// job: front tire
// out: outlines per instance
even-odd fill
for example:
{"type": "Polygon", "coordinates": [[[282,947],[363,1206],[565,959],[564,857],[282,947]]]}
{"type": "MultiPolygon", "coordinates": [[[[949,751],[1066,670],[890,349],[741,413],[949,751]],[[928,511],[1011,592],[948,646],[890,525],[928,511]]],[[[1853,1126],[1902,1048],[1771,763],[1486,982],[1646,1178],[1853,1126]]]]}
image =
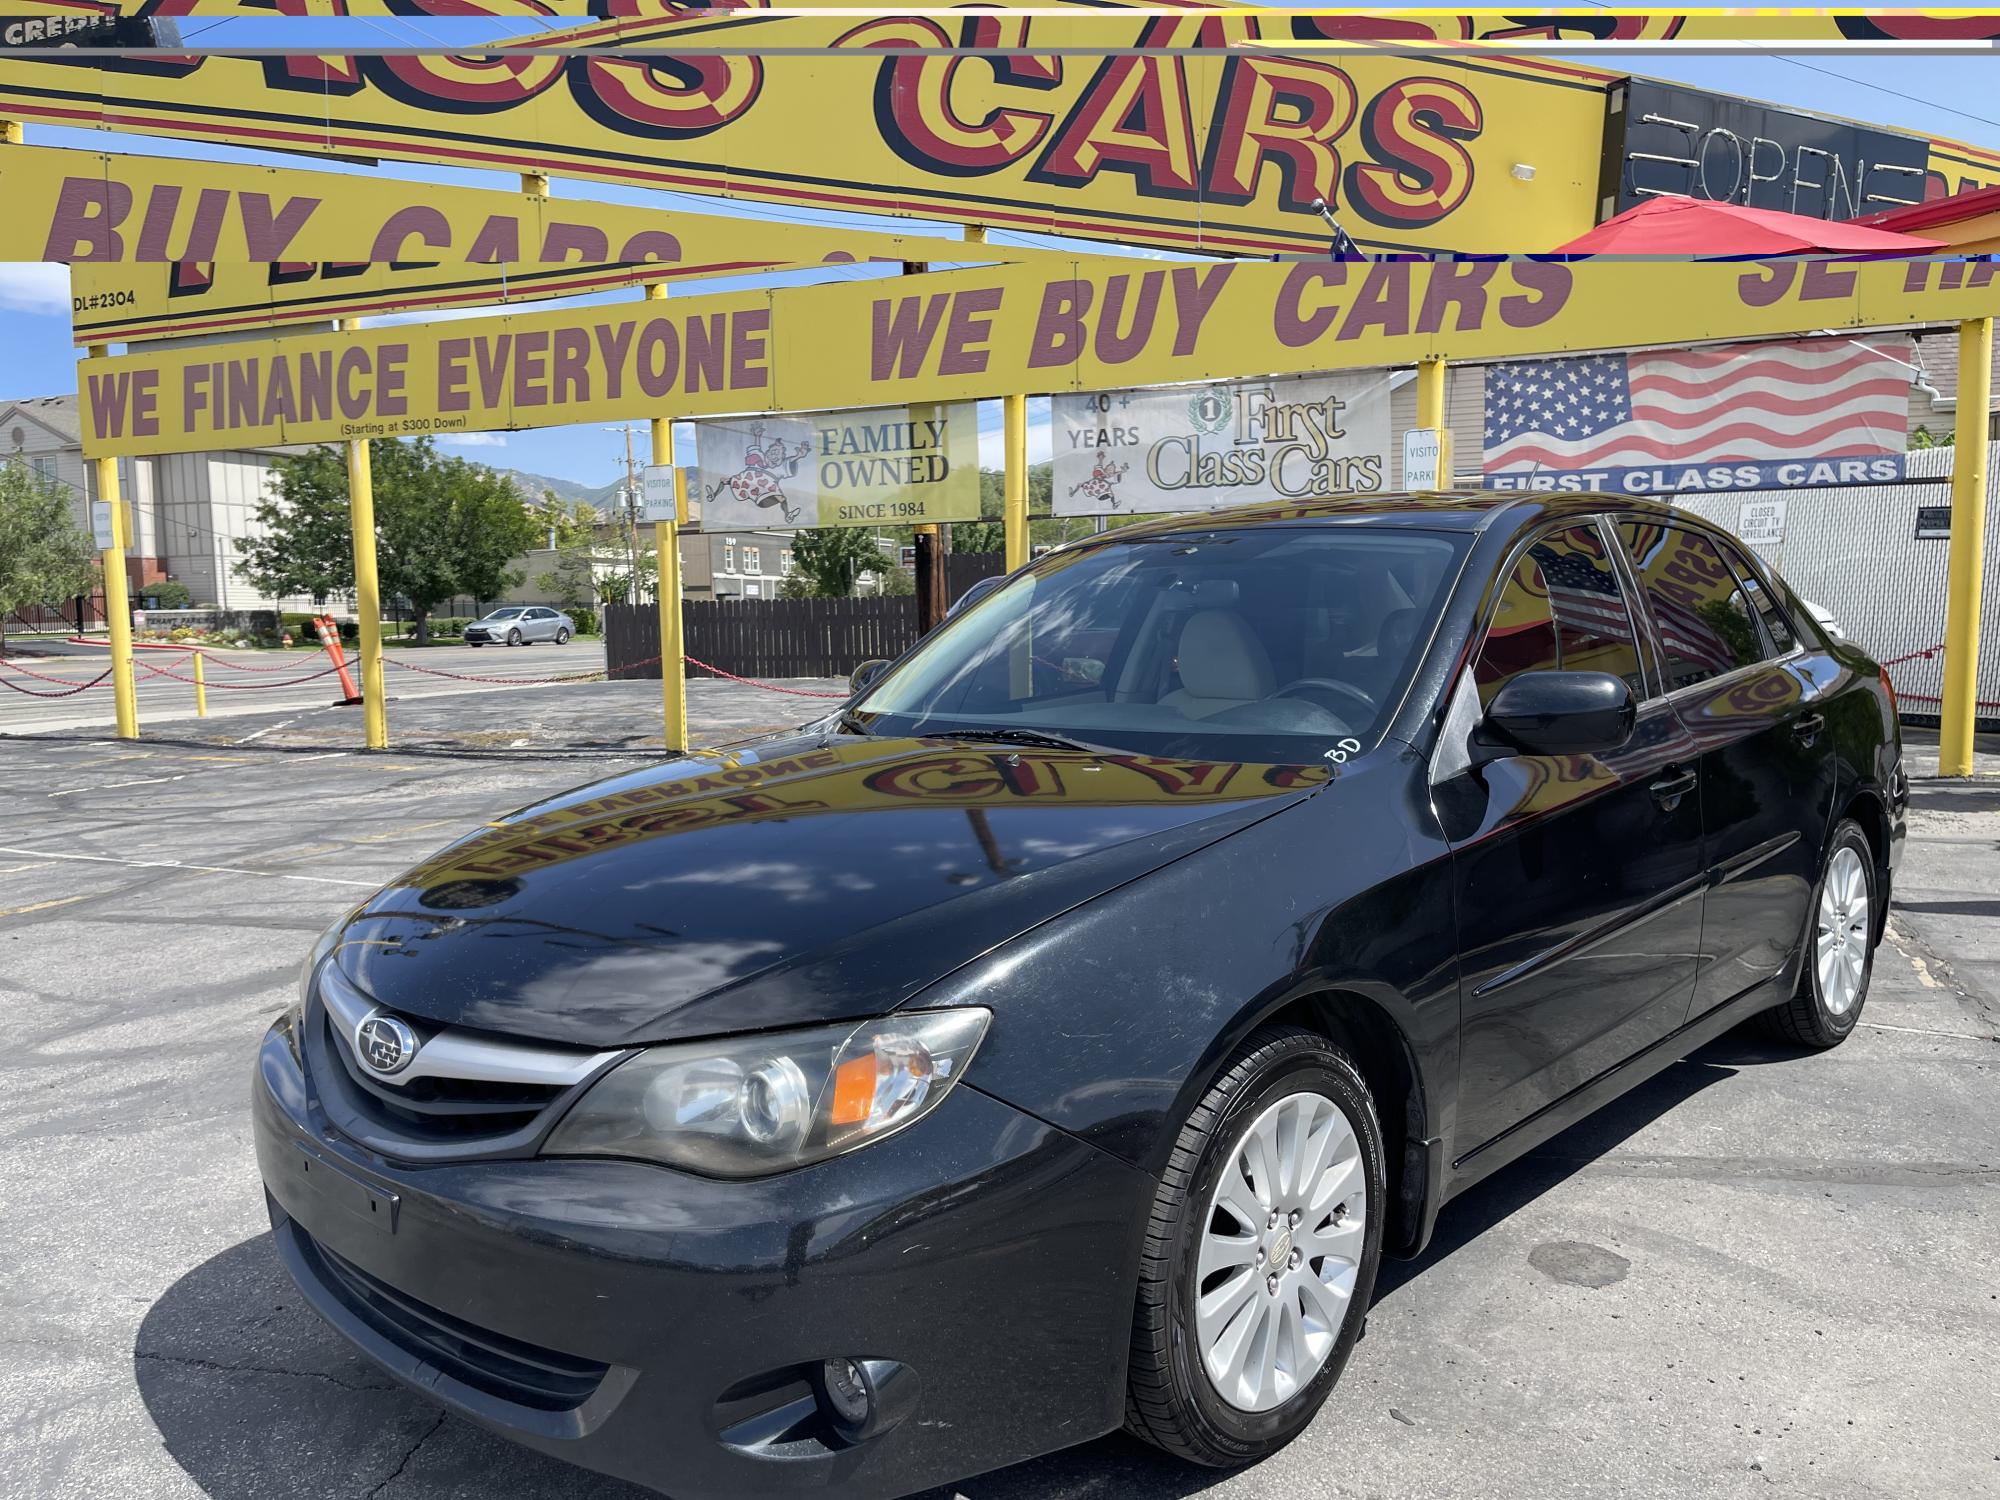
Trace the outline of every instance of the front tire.
{"type": "Polygon", "coordinates": [[[1381,1132],[1368,1086],[1353,1061],[1319,1034],[1294,1027],[1265,1027],[1253,1035],[1223,1070],[1182,1126],[1152,1211],[1142,1255],[1130,1364],[1126,1426],[1133,1433],[1187,1460],[1220,1468],[1256,1462],[1283,1446],[1312,1420],[1340,1374],[1364,1321],[1379,1263],[1386,1190],[1381,1132]]]}
{"type": "Polygon", "coordinates": [[[1872,848],[1859,824],[1845,819],[1835,829],[1810,906],[1798,987],[1791,1000],[1762,1013],[1758,1020],[1768,1035],[1793,1045],[1822,1050],[1838,1045],[1853,1031],[1866,1000],[1877,933],[1877,875],[1872,848]]]}
{"type": "Polygon", "coordinates": [[[523,645],[523,634],[518,628],[511,628],[508,633],[506,639],[506,644],[511,647],[523,645]]]}

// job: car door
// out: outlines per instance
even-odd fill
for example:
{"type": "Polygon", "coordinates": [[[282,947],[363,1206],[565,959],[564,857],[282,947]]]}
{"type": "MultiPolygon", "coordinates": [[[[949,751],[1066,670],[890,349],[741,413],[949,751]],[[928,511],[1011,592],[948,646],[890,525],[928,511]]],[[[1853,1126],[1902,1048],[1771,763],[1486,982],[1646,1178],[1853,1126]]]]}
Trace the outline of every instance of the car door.
{"type": "Polygon", "coordinates": [[[1463,693],[1477,693],[1477,704],[1454,703],[1453,720],[1471,720],[1509,677],[1534,669],[1604,670],[1625,678],[1641,702],[1632,739],[1618,750],[1598,756],[1501,755],[1451,776],[1437,786],[1437,805],[1452,845],[1461,954],[1461,1069],[1455,1154],[1459,1160],[1680,1026],[1688,1009],[1700,932],[1703,861],[1694,741],[1658,693],[1607,530],[1589,522],[1553,528],[1531,539],[1509,562],[1463,693]]]}
{"type": "Polygon", "coordinates": [[[1673,704],[1697,743],[1708,869],[1700,963],[1690,1015],[1698,1015],[1783,972],[1800,942],[1833,811],[1835,763],[1814,666],[1779,604],[1740,551],[1728,539],[1691,526],[1628,516],[1617,527],[1649,608],[1673,704]]]}
{"type": "Polygon", "coordinates": [[[555,617],[553,611],[543,608],[533,608],[528,611],[526,638],[537,642],[552,640],[555,632],[555,617]]]}

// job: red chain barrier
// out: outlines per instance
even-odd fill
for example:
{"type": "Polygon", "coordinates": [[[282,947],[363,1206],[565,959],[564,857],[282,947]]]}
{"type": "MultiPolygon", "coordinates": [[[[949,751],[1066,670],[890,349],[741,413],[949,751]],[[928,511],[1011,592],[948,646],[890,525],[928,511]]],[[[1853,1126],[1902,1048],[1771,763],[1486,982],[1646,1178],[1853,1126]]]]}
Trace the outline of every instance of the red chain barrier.
{"type": "MultiPolygon", "coordinates": [[[[1943,643],[1931,646],[1880,663],[1884,669],[1919,659],[1931,660],[1946,650],[1943,643]]],[[[1898,688],[1896,694],[1898,701],[1935,703],[1941,705],[1942,699],[1938,696],[1911,692],[1898,688]]],[[[2000,700],[1975,700],[1975,709],[1991,709],[2000,708],[2000,700]]]]}
{"type": "Polygon", "coordinates": [[[426,675],[454,680],[500,685],[535,685],[587,680],[605,676],[605,669],[600,668],[582,672],[544,677],[507,677],[456,673],[436,668],[427,667],[385,656],[388,665],[426,675]]]}
{"type": "MultiPolygon", "coordinates": [[[[329,666],[314,673],[281,681],[245,684],[210,682],[204,685],[209,688],[220,690],[253,691],[299,684],[325,677],[340,669],[335,666],[329,666]]],[[[192,685],[195,679],[166,669],[147,667],[152,674],[192,685]]]]}
{"type": "Polygon", "coordinates": [[[787,688],[739,676],[687,655],[683,661],[716,676],[764,690],[788,695],[824,699],[845,699],[852,695],[842,692],[825,692],[787,688]]]}
{"type": "MultiPolygon", "coordinates": [[[[65,691],[47,692],[25,687],[0,677],[0,685],[21,694],[44,699],[59,699],[76,695],[101,684],[111,675],[112,669],[107,667],[99,676],[87,682],[70,686],[65,691]]],[[[27,675],[56,683],[67,680],[45,677],[28,671],[27,675]]],[[[7,663],[10,668],[14,665],[7,663]]]]}

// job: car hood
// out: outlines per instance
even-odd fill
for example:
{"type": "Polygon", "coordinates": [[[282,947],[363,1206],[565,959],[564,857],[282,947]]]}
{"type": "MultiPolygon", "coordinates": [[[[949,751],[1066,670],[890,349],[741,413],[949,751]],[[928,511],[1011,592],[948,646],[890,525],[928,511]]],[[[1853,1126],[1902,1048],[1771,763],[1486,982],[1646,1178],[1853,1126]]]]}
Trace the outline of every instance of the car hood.
{"type": "Polygon", "coordinates": [[[811,735],[684,759],[575,790],[486,825],[384,888],[348,919],[333,954],[344,973],[384,1006],[433,1021],[597,1047],[881,1014],[976,955],[1063,911],[1308,796],[1328,779],[1327,767],[1176,760],[919,740],[811,735]]]}

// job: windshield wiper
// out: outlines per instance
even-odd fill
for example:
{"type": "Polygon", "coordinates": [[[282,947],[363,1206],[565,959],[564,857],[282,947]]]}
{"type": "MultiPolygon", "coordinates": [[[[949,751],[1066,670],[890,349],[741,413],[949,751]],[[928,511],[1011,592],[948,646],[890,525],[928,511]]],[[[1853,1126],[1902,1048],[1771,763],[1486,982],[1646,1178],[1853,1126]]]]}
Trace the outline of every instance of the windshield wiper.
{"type": "Polygon", "coordinates": [[[1009,727],[997,727],[989,729],[971,729],[940,731],[915,731],[918,738],[1011,743],[1080,751],[1102,755],[1115,755],[1127,753],[1116,748],[1072,739],[1042,731],[1009,727]]]}
{"type": "Polygon", "coordinates": [[[835,713],[833,717],[842,732],[865,736],[872,733],[861,721],[852,709],[844,708],[835,713]]]}

